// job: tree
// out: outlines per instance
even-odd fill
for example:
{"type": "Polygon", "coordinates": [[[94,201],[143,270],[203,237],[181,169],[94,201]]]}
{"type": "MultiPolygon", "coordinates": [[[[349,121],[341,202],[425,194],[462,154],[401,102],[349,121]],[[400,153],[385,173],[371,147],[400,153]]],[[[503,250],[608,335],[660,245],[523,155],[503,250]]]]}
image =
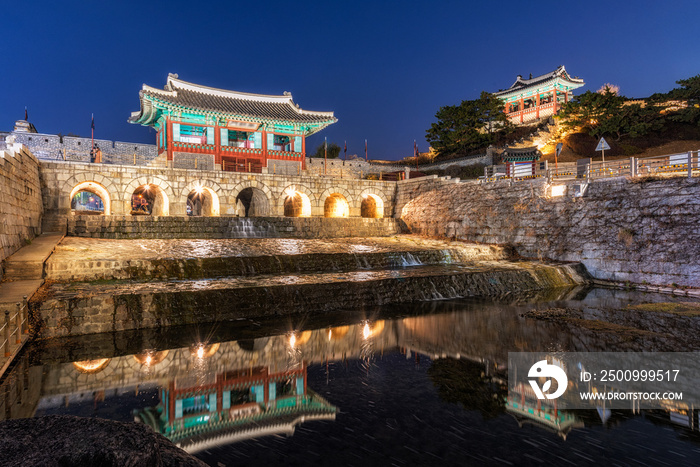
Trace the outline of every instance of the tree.
{"type": "Polygon", "coordinates": [[[687,123],[694,123],[700,125],[700,75],[695,76],[687,79],[676,81],[682,87],[676,88],[665,94],[666,100],[673,100],[684,101],[687,106],[677,111],[670,119],[675,121],[687,123]]]}
{"type": "Polygon", "coordinates": [[[497,134],[509,128],[510,124],[503,110],[504,106],[503,102],[493,94],[482,92],[479,99],[462,101],[459,106],[442,106],[436,114],[437,122],[432,124],[426,132],[426,139],[430,144],[441,156],[454,157],[465,156],[477,149],[483,148],[494,142],[497,134]]]}
{"type": "MultiPolygon", "coordinates": [[[[338,158],[340,153],[341,149],[339,145],[335,143],[329,143],[327,147],[327,158],[330,159],[338,158]]],[[[310,157],[319,158],[324,158],[324,149],[325,143],[322,143],[317,147],[315,153],[310,157]]]]}
{"type": "Polygon", "coordinates": [[[618,94],[616,87],[606,85],[597,92],[588,91],[576,97],[570,102],[564,105],[557,117],[564,129],[579,131],[597,137],[608,135],[614,136],[618,141],[624,136],[638,137],[644,135],[653,130],[659,130],[663,125],[663,118],[658,107],[652,105],[630,104],[627,98],[618,94]]]}

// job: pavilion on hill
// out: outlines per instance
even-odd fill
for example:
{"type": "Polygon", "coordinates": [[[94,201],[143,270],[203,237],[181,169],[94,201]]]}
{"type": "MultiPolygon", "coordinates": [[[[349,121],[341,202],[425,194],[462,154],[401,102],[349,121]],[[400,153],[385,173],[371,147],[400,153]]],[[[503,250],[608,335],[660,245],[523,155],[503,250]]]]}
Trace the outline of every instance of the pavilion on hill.
{"type": "Polygon", "coordinates": [[[585,85],[583,79],[570,76],[563,65],[551,72],[540,76],[524,79],[519,74],[514,82],[508,89],[493,93],[505,102],[505,112],[511,122],[517,125],[532,123],[542,118],[554,115],[558,112],[563,103],[567,103],[572,97],[572,91],[585,85]]]}
{"type": "Polygon", "coordinates": [[[177,168],[194,168],[244,172],[260,172],[273,161],[278,168],[289,166],[295,171],[305,170],[305,138],[338,121],[333,113],[303,110],[293,100],[291,94],[286,92],[280,96],[253,94],[212,88],[180,80],[176,74],[169,74],[164,90],[144,85],[140,93],[140,110],[132,113],[128,122],[153,127],[157,133],[157,149],[159,157],[168,161],[168,165],[177,168]]]}

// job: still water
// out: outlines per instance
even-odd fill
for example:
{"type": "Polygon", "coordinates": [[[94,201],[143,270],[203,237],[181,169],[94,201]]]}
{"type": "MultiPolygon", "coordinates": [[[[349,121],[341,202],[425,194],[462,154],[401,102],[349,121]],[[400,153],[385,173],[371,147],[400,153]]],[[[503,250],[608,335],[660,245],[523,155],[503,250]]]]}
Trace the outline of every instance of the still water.
{"type": "Polygon", "coordinates": [[[572,411],[549,420],[535,412],[528,418],[507,408],[507,355],[509,351],[700,350],[696,318],[636,310],[635,304],[661,302],[689,302],[686,298],[603,289],[553,291],[539,296],[505,298],[494,301],[459,299],[342,312],[332,316],[284,318],[265,322],[249,320],[165,331],[91,336],[30,346],[3,384],[5,397],[15,398],[6,416],[16,417],[67,414],[146,423],[204,461],[216,465],[700,465],[700,434],[695,407],[672,407],[667,410],[602,412],[596,409],[572,411]],[[534,311],[563,311],[576,319],[535,319],[522,315],[534,311]]]}

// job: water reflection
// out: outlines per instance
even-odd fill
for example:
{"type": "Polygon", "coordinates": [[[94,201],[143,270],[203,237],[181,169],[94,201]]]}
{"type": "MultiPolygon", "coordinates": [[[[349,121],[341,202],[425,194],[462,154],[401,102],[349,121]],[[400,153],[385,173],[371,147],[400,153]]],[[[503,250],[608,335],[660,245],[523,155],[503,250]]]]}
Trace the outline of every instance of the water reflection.
{"type": "MultiPolygon", "coordinates": [[[[614,349],[615,336],[557,321],[536,321],[523,316],[527,311],[563,307],[596,316],[606,313],[611,316],[632,302],[657,298],[628,295],[615,291],[594,291],[586,297],[578,291],[548,298],[546,302],[521,298],[498,302],[458,300],[418,304],[414,312],[420,315],[406,316],[405,306],[364,311],[359,319],[333,318],[311,326],[295,326],[275,320],[270,326],[277,331],[235,331],[246,336],[217,342],[216,332],[190,332],[208,339],[179,337],[181,345],[167,345],[159,333],[139,335],[113,347],[103,341],[101,348],[88,339],[65,343],[59,347],[35,347],[22,358],[0,388],[0,419],[56,413],[68,413],[121,419],[136,418],[193,452],[261,435],[299,432],[299,424],[321,419],[346,431],[381,432],[389,444],[393,432],[408,432],[426,442],[430,441],[413,432],[445,430],[451,425],[444,419],[462,411],[476,431],[499,432],[519,427],[522,440],[534,436],[524,425],[540,427],[538,436],[548,436],[546,429],[571,444],[572,432],[602,425],[611,426],[633,418],[674,425],[698,437],[698,413],[694,407],[668,407],[664,410],[620,413],[592,405],[590,411],[562,411],[551,401],[540,402],[524,389],[514,398],[506,398],[508,351],[589,351],[614,349]],[[393,407],[391,414],[376,420],[372,418],[382,402],[393,407]],[[421,415],[406,401],[414,401],[427,411],[421,415]],[[89,341],[97,351],[87,351],[89,341]]],[[[642,351],[657,343],[644,335],[624,347],[642,351]]],[[[315,432],[323,444],[333,442],[325,433],[315,432]]],[[[250,322],[249,328],[265,328],[262,322],[250,322]]],[[[653,326],[653,317],[645,316],[646,325],[653,326]]],[[[466,421],[451,421],[461,427],[466,421]]]]}

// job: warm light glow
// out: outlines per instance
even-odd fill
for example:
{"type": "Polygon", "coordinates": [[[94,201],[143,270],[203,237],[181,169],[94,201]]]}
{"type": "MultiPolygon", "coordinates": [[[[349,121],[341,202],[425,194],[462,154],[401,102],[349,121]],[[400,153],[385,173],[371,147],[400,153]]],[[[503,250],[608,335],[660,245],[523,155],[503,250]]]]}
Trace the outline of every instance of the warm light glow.
{"type": "Polygon", "coordinates": [[[296,342],[296,337],[294,333],[291,333],[291,335],[289,339],[289,342],[290,348],[294,349],[296,342]]]}
{"type": "Polygon", "coordinates": [[[380,320],[372,324],[368,321],[364,323],[363,330],[363,338],[366,340],[371,337],[377,336],[377,335],[381,334],[384,328],[384,321],[380,320]]]}
{"type": "Polygon", "coordinates": [[[566,185],[553,185],[555,186],[551,186],[551,195],[552,197],[556,197],[563,196],[566,192],[566,185]]]}
{"type": "Polygon", "coordinates": [[[217,343],[206,346],[204,343],[200,343],[190,347],[190,351],[192,355],[201,360],[202,359],[208,358],[215,354],[218,350],[221,344],[217,343]]]}
{"type": "Polygon", "coordinates": [[[89,360],[83,361],[73,362],[74,367],[81,373],[96,373],[103,370],[109,363],[112,360],[108,358],[104,358],[102,359],[89,360]]]}
{"type": "Polygon", "coordinates": [[[328,334],[328,338],[330,342],[332,338],[332,330],[329,329],[328,334]]]}
{"type": "Polygon", "coordinates": [[[202,186],[196,186],[194,190],[197,195],[201,195],[203,193],[204,189],[202,186]]]}

